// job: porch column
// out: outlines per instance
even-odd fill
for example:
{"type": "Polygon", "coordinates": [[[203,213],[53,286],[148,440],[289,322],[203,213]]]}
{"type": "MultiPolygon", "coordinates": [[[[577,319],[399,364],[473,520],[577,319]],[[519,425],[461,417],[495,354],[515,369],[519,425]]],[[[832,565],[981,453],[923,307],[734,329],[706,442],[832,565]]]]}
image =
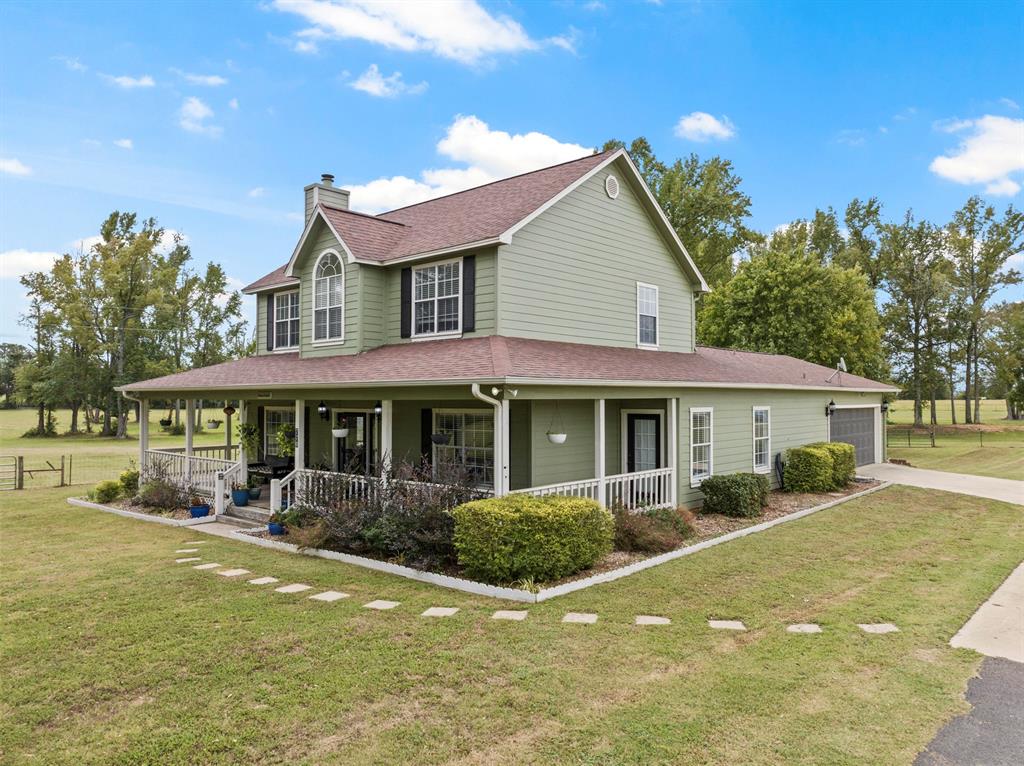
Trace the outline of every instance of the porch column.
{"type": "Polygon", "coordinates": [[[305,468],[305,400],[301,399],[296,399],[295,404],[295,446],[294,459],[295,469],[300,470],[305,468]]]}
{"type": "MultiPolygon", "coordinates": [[[[249,456],[246,454],[244,442],[240,438],[239,449],[239,461],[241,464],[241,481],[246,484],[248,480],[248,462],[249,456]]],[[[240,399],[238,409],[238,421],[241,426],[247,423],[246,401],[240,399]]]]}
{"type": "Polygon", "coordinates": [[[139,467],[140,475],[144,473],[146,464],[146,453],[149,447],[149,399],[141,398],[139,405],[139,467]]]}
{"type": "Polygon", "coordinates": [[[594,406],[595,460],[595,477],[598,481],[597,492],[597,500],[602,505],[606,505],[606,488],[604,479],[606,474],[605,399],[595,399],[594,406]]]}
{"type": "MultiPolygon", "coordinates": [[[[225,413],[225,448],[224,459],[229,461],[231,460],[232,434],[231,429],[232,423],[232,419],[231,415],[225,413]]],[[[228,407],[230,403],[229,401],[224,401],[224,410],[228,407]]]]}
{"type": "Polygon", "coordinates": [[[673,473],[669,482],[669,499],[674,509],[678,504],[678,491],[680,472],[678,456],[678,424],[679,398],[669,398],[668,404],[667,445],[666,454],[667,466],[673,468],[673,473]]]}
{"type": "Polygon", "coordinates": [[[380,447],[381,469],[382,475],[386,475],[390,468],[392,463],[393,441],[393,400],[381,400],[380,427],[380,447]]]}
{"type": "MultiPolygon", "coordinates": [[[[499,409],[500,429],[495,436],[495,446],[498,447],[500,442],[500,455],[496,456],[500,461],[495,464],[495,484],[498,484],[498,477],[500,473],[501,495],[508,494],[510,482],[510,402],[502,398],[499,409]]],[[[497,495],[497,485],[495,489],[497,495]]]]}
{"type": "Polygon", "coordinates": [[[195,412],[195,400],[187,398],[186,403],[185,434],[185,479],[187,483],[191,484],[193,445],[193,439],[195,412]]]}

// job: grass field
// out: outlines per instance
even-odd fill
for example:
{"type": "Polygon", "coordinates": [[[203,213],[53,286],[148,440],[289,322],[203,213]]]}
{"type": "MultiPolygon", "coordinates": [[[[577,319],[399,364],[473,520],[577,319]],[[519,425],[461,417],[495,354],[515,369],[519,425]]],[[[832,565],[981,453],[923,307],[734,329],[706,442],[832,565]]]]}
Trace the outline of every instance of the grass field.
{"type": "Polygon", "coordinates": [[[175,548],[205,536],[67,506],[60,491],[45,490],[0,496],[5,586],[0,593],[4,629],[0,633],[0,755],[9,764],[378,763],[456,764],[909,763],[947,719],[966,708],[962,695],[980,656],[946,642],[1019,561],[1024,541],[1024,517],[1017,506],[936,492],[893,487],[818,514],[618,581],[531,607],[523,623],[490,620],[493,609],[516,607],[334,563],[271,551],[214,537],[200,547],[204,559],[352,595],[329,605],[173,564],[175,548]],[[855,622],[895,621],[902,631],[888,636],[866,636],[855,622]],[[707,618],[742,619],[750,630],[736,634],[708,630],[707,618]],[[631,624],[635,614],[669,615],[673,625],[642,628],[631,624]],[[561,624],[567,611],[598,612],[597,625],[561,624]],[[822,635],[788,635],[787,622],[822,623],[822,635]],[[462,610],[447,620],[418,617],[426,607],[444,605],[462,610]],[[402,602],[391,612],[373,612],[360,606],[377,597],[402,602]]]}
{"type": "MultiPolygon", "coordinates": [[[[980,404],[981,419],[983,424],[1011,430],[1024,430],[1024,421],[1013,421],[1006,419],[1006,408],[1004,400],[982,400],[980,404]]],[[[891,424],[908,425],[913,424],[913,400],[898,400],[891,403],[887,418],[891,424]]],[[[938,400],[936,410],[938,425],[948,425],[952,424],[950,404],[950,400],[938,400]]],[[[956,400],[957,423],[962,425],[964,421],[964,404],[962,400],[956,400]]],[[[927,424],[930,416],[930,411],[926,402],[923,418],[927,424]]]]}
{"type": "Polygon", "coordinates": [[[1024,480],[1024,432],[1017,430],[987,431],[981,434],[970,431],[942,431],[936,434],[936,447],[924,446],[928,442],[922,438],[914,438],[912,447],[898,446],[904,443],[900,438],[890,433],[888,457],[905,460],[915,467],[1000,478],[1024,480]]]}

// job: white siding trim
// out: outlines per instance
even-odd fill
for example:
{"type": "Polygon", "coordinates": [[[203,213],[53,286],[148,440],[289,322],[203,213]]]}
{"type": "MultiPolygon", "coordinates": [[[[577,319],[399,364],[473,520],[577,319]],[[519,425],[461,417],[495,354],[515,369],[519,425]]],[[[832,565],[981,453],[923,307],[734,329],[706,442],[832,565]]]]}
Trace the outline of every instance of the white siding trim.
{"type": "Polygon", "coordinates": [[[321,207],[317,205],[304,229],[299,241],[294,250],[284,271],[285,276],[292,277],[298,256],[310,233],[317,218],[322,219],[336,239],[345,253],[347,262],[355,262],[355,257],[343,239],[324,214],[321,207]]]}
{"type": "Polygon", "coordinates": [[[637,347],[642,349],[655,350],[659,348],[661,338],[660,315],[660,291],[658,286],[653,284],[636,281],[636,339],[637,347]],[[642,289],[649,289],[654,291],[655,295],[655,334],[656,342],[652,344],[642,342],[640,335],[640,318],[641,314],[640,309],[640,293],[642,289]]]}
{"type": "Polygon", "coordinates": [[[621,473],[627,473],[628,429],[628,414],[645,414],[658,416],[659,448],[662,464],[658,468],[669,467],[667,460],[665,438],[665,410],[659,409],[621,409],[620,414],[620,440],[621,444],[620,455],[621,473]]]}

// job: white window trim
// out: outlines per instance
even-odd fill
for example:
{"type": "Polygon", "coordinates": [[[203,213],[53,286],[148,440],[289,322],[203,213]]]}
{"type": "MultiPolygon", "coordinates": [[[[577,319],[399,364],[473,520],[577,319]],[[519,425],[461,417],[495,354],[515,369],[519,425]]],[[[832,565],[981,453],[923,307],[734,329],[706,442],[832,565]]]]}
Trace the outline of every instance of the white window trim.
{"type": "MultiPolygon", "coordinates": [[[[456,414],[489,415],[492,411],[485,408],[434,408],[432,411],[432,433],[438,433],[438,415],[447,414],[456,414]]],[[[495,446],[492,445],[492,483],[489,485],[481,485],[481,487],[493,488],[494,476],[498,472],[498,467],[495,461],[496,457],[495,446]]],[[[438,461],[438,450],[443,447],[447,448],[451,445],[437,445],[432,442],[431,447],[432,466],[436,466],[438,461]]]]}
{"type": "Polygon", "coordinates": [[[620,415],[621,449],[620,453],[621,473],[625,474],[628,470],[628,415],[635,414],[657,415],[659,420],[659,429],[661,462],[660,468],[667,467],[665,420],[665,411],[661,409],[622,409],[620,415]]]}
{"type": "Polygon", "coordinates": [[[301,297],[299,288],[294,290],[282,291],[274,294],[274,344],[273,353],[283,353],[292,352],[300,348],[301,344],[301,297]],[[298,296],[299,319],[299,341],[296,345],[277,346],[277,326],[279,322],[292,321],[290,320],[279,320],[277,317],[277,307],[279,298],[294,294],[298,296]]]}
{"type": "MultiPolygon", "coordinates": [[[[291,413],[294,417],[295,411],[295,407],[283,406],[269,406],[264,407],[263,418],[263,449],[264,459],[271,454],[267,451],[270,435],[267,423],[268,413],[274,411],[291,413]]],[[[297,428],[297,422],[292,424],[297,428]]],[[[276,431],[275,438],[276,440],[276,431]]]]}
{"type": "Polygon", "coordinates": [[[690,407],[689,412],[689,456],[688,467],[689,479],[691,488],[699,487],[704,480],[710,476],[714,475],[714,468],[713,461],[714,449],[713,445],[714,439],[714,407],[690,407]],[[709,448],[708,463],[708,475],[695,480],[693,476],[693,452],[694,448],[693,435],[693,414],[706,413],[710,414],[710,441],[707,443],[709,448]]]}
{"type": "Polygon", "coordinates": [[[770,406],[752,406],[752,462],[753,472],[759,474],[769,474],[771,471],[772,458],[771,445],[771,410],[770,406]],[[767,425],[768,429],[767,440],[768,444],[766,454],[767,462],[765,466],[761,467],[756,464],[756,443],[757,439],[756,430],[756,415],[758,411],[765,411],[768,415],[767,425]]]}
{"type": "Polygon", "coordinates": [[[345,332],[347,301],[346,291],[346,276],[345,271],[346,261],[344,257],[334,249],[327,249],[318,256],[312,272],[313,277],[310,330],[311,344],[318,347],[325,346],[337,346],[344,345],[345,339],[345,332]],[[338,258],[341,269],[342,296],[341,309],[342,316],[340,337],[317,340],[315,336],[316,300],[316,293],[317,273],[322,259],[329,255],[333,255],[338,258]]]}
{"type": "Polygon", "coordinates": [[[660,321],[660,294],[659,287],[656,285],[636,281],[636,339],[637,347],[641,349],[654,350],[658,350],[661,338],[660,321]],[[652,289],[655,293],[655,332],[657,340],[656,344],[643,343],[640,339],[640,292],[642,288],[652,289]]]}
{"type": "MultiPolygon", "coordinates": [[[[412,268],[411,304],[410,308],[411,338],[413,340],[453,338],[462,336],[464,274],[462,257],[458,257],[441,261],[425,263],[412,268]],[[458,317],[458,329],[446,331],[418,333],[416,329],[416,304],[426,302],[426,300],[417,301],[415,296],[416,284],[416,272],[427,268],[444,266],[453,263],[458,263],[459,290],[456,295],[446,296],[440,299],[456,298],[458,317]]],[[[435,306],[434,323],[435,329],[437,325],[437,303],[439,299],[435,288],[435,294],[432,300],[435,306]]]]}

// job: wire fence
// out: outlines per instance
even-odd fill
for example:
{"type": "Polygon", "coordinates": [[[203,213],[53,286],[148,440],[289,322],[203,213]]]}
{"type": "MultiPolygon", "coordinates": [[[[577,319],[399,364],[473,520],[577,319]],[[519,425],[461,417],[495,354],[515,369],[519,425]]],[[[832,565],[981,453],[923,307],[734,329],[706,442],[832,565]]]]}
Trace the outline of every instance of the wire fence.
{"type": "Polygon", "coordinates": [[[947,430],[940,426],[915,427],[911,426],[889,426],[886,431],[887,447],[898,448],[925,447],[933,447],[957,443],[962,444],[967,440],[975,441],[979,447],[984,447],[984,431],[947,430]]]}
{"type": "Polygon", "coordinates": [[[100,454],[77,453],[48,456],[35,455],[0,455],[0,490],[35,489],[91,484],[107,479],[116,479],[132,462],[132,457],[124,454],[100,454]]]}

